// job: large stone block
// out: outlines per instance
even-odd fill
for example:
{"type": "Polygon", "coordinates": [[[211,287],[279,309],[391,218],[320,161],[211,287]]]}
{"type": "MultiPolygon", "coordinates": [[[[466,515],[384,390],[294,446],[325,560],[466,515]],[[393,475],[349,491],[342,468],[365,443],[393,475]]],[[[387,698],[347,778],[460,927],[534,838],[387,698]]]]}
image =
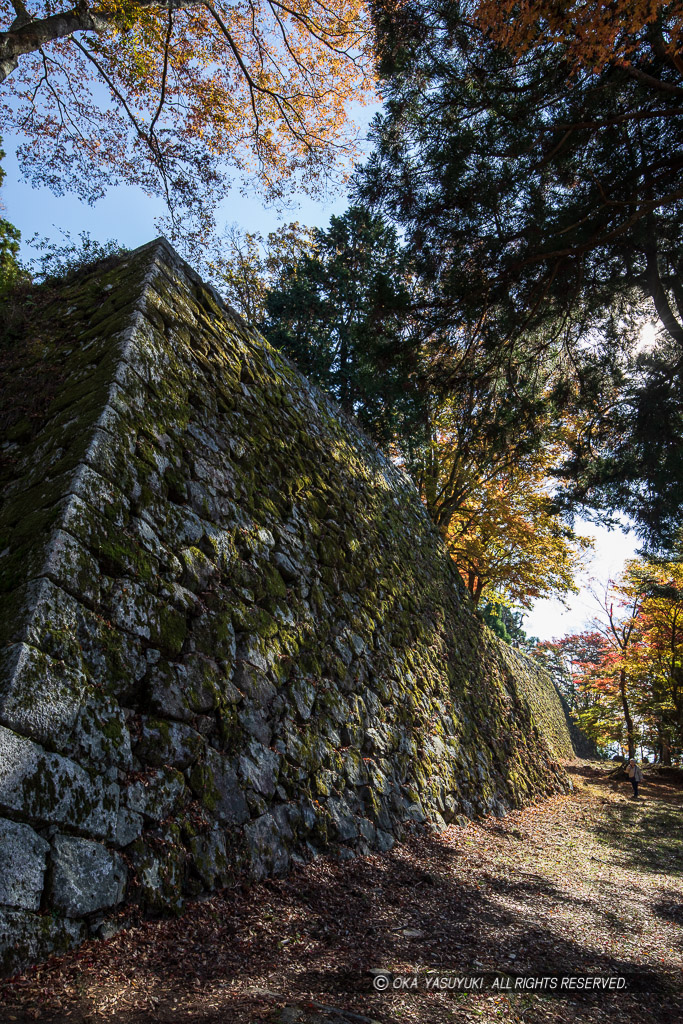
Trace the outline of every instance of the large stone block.
{"type": "Polygon", "coordinates": [[[84,941],[87,935],[85,923],[66,919],[56,919],[49,916],[39,916],[27,910],[0,908],[0,976],[12,975],[32,964],[53,954],[61,954],[84,941]]]}
{"type": "Polygon", "coordinates": [[[186,803],[190,796],[183,776],[178,770],[171,768],[161,768],[150,772],[132,782],[123,793],[123,799],[130,810],[152,821],[160,822],[186,803]]]}
{"type": "Polygon", "coordinates": [[[191,838],[190,845],[193,863],[204,884],[208,890],[212,891],[227,884],[231,876],[231,869],[235,868],[230,862],[226,845],[225,835],[218,831],[214,831],[207,833],[203,833],[191,838]]]}
{"type": "Polygon", "coordinates": [[[134,870],[132,893],[135,899],[152,912],[176,911],[181,908],[183,901],[182,892],[188,855],[181,841],[178,826],[161,827],[136,841],[128,848],[127,853],[134,870]]]}
{"type": "Polygon", "coordinates": [[[81,702],[86,686],[86,676],[79,668],[67,668],[63,660],[56,660],[33,646],[23,643],[9,646],[0,656],[0,722],[12,730],[63,751],[67,748],[81,707],[81,702]]]}
{"type": "Polygon", "coordinates": [[[5,819],[0,819],[0,905],[22,908],[29,910],[39,910],[46,863],[46,856],[50,848],[49,844],[28,825],[5,819]]]}
{"type": "Polygon", "coordinates": [[[101,776],[91,777],[82,767],[64,757],[47,752],[35,743],[0,726],[0,809],[22,815],[30,821],[47,824],[64,824],[97,837],[113,837],[115,833],[119,799],[119,789],[117,785],[105,782],[101,776]]]}
{"type": "Polygon", "coordinates": [[[270,875],[278,875],[286,873],[290,864],[290,857],[275,819],[271,814],[265,813],[244,827],[244,833],[250,873],[252,877],[258,880],[270,875]]]}
{"type": "Polygon", "coordinates": [[[190,779],[190,784],[195,794],[212,816],[222,824],[233,825],[243,824],[250,816],[242,785],[231,763],[227,758],[208,747],[203,762],[195,766],[190,779]]]}
{"type": "Polygon", "coordinates": [[[136,748],[136,755],[149,766],[160,767],[166,765],[181,769],[185,769],[200,758],[206,746],[204,739],[197,731],[183,723],[160,719],[144,718],[140,740],[136,748]]]}
{"type": "Polygon", "coordinates": [[[69,918],[79,918],[98,910],[109,908],[121,902],[125,893],[127,872],[122,858],[99,843],[71,836],[57,835],[52,842],[50,897],[52,904],[69,918]]]}

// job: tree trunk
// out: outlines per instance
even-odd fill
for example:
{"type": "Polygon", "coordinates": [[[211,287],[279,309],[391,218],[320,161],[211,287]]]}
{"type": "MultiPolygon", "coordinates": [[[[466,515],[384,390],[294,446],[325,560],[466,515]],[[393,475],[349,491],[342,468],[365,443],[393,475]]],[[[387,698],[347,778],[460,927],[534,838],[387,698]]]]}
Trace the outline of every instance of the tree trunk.
{"type": "Polygon", "coordinates": [[[626,671],[623,667],[620,671],[619,684],[622,705],[626,727],[629,758],[635,758],[635,742],[633,722],[630,712],[626,691],[626,671]]]}

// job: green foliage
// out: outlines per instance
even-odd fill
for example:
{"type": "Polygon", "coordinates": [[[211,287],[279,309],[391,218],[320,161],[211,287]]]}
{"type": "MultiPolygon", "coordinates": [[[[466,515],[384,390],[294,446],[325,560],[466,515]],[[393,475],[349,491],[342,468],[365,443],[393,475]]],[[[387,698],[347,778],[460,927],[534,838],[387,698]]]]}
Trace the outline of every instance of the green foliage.
{"type": "Polygon", "coordinates": [[[524,613],[500,604],[488,602],[481,609],[482,617],[486,623],[499,638],[509,645],[528,652],[534,649],[538,641],[537,637],[529,637],[523,628],[524,613]]]}
{"type": "Polygon", "coordinates": [[[79,232],[78,241],[73,240],[69,231],[59,229],[64,241],[60,245],[48,238],[35,235],[29,240],[29,244],[40,253],[32,262],[36,279],[40,282],[56,281],[74,274],[87,272],[98,262],[123,254],[127,250],[115,240],[110,239],[103,243],[91,237],[88,231],[79,232]]]}
{"type": "MultiPolygon", "coordinates": [[[[24,272],[18,259],[21,235],[19,230],[12,224],[4,218],[0,218],[0,299],[6,296],[24,276],[24,272]]],[[[5,173],[0,166],[0,187],[5,177],[5,173]]],[[[0,148],[0,162],[5,154],[0,148]]]]}
{"type": "Polygon", "coordinates": [[[354,415],[375,440],[386,443],[412,432],[419,417],[418,352],[408,329],[409,290],[408,267],[394,228],[362,207],[352,207],[341,217],[333,217],[327,230],[314,231],[312,252],[283,267],[268,296],[264,330],[269,341],[291,357],[301,370],[333,396],[345,411],[354,415]]]}
{"type": "Polygon", "coordinates": [[[21,236],[19,230],[7,220],[0,218],[0,299],[10,292],[21,278],[22,272],[18,259],[19,245],[21,236]]]}
{"type": "Polygon", "coordinates": [[[268,233],[265,238],[258,232],[246,232],[234,224],[225,231],[217,252],[208,264],[209,273],[227,302],[252,326],[261,327],[266,317],[269,290],[276,286],[306,254],[311,253],[314,248],[314,230],[293,222],[268,233]]]}
{"type": "MultiPolygon", "coordinates": [[[[683,302],[680,255],[683,215],[679,189],[679,155],[683,141],[680,70],[651,33],[628,65],[609,62],[599,73],[578,68],[570,78],[564,50],[549,44],[519,56],[497,47],[470,18],[468,5],[414,3],[377,13],[386,106],[374,129],[375,150],[358,182],[359,194],[401,225],[422,286],[425,322],[447,334],[456,324],[480,331],[485,351],[498,353],[497,364],[509,368],[513,404],[525,357],[564,353],[568,357],[562,398],[584,417],[574,453],[564,468],[566,502],[608,511],[625,507],[652,539],[664,537],[683,504],[681,393],[682,386],[683,302]],[[628,310],[659,317],[665,335],[651,356],[636,353],[639,321],[628,310]],[[617,401],[602,402],[605,382],[617,401]],[[662,403],[665,429],[658,428],[657,407],[662,403]]],[[[465,361],[458,372],[471,372],[465,361]]]]}

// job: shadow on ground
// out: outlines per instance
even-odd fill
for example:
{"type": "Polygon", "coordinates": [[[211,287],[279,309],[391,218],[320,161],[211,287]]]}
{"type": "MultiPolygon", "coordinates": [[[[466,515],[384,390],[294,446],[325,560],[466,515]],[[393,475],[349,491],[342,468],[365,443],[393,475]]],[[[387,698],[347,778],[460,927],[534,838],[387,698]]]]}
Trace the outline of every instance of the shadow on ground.
{"type": "MultiPolygon", "coordinates": [[[[387,855],[342,862],[320,859],[286,878],[228,891],[192,906],[181,920],[142,923],[104,944],[89,943],[77,953],[5,987],[6,1019],[85,1023],[106,1020],[130,1024],[178,1021],[211,1024],[351,1024],[362,1019],[391,1024],[413,1020],[425,1024],[472,1020],[622,1024],[647,1019],[666,1024],[683,1022],[681,976],[645,963],[645,957],[608,952],[625,925],[605,882],[588,891],[569,891],[542,866],[563,838],[563,815],[577,815],[569,802],[548,801],[558,818],[548,840],[537,836],[514,815],[441,835],[413,834],[387,855]],[[419,991],[379,993],[372,989],[371,968],[407,971],[431,969],[461,973],[594,974],[640,976],[640,991],[575,993],[560,998],[525,994],[506,1001],[485,993],[480,996],[419,991]],[[521,858],[531,850],[537,862],[534,871],[521,858]],[[337,1008],[324,1010],[311,1004],[311,1000],[337,1008]]],[[[598,788],[585,800],[594,815],[585,829],[623,869],[623,861],[635,848],[640,881],[662,872],[677,878],[679,840],[656,830],[670,825],[673,804],[652,796],[649,810],[603,799],[612,790],[604,772],[581,768],[573,772],[598,788]]],[[[654,893],[648,907],[652,920],[674,922],[683,920],[683,892],[680,888],[654,893]]]]}

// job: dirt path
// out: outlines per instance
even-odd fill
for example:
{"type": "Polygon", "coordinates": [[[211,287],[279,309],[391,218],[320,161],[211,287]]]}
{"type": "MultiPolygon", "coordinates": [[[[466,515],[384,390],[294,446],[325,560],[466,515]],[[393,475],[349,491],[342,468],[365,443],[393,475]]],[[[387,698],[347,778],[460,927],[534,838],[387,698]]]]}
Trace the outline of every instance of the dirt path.
{"type": "Polygon", "coordinates": [[[501,820],[489,819],[437,835],[415,835],[386,855],[342,862],[320,859],[285,879],[231,891],[190,906],[182,920],[142,923],[104,943],[93,944],[0,987],[0,1020],[71,1022],[249,1024],[353,1024],[373,1020],[383,1024],[494,1021],[626,1024],[681,1024],[683,1020],[683,786],[660,778],[645,784],[641,803],[629,799],[630,786],[609,781],[607,767],[578,763],[570,768],[576,787],[572,796],[554,798],[501,820]],[[461,993],[426,991],[422,982],[418,991],[380,993],[372,990],[371,967],[403,971],[499,972],[541,974],[645,973],[641,991],[544,994],[461,993]]]}

